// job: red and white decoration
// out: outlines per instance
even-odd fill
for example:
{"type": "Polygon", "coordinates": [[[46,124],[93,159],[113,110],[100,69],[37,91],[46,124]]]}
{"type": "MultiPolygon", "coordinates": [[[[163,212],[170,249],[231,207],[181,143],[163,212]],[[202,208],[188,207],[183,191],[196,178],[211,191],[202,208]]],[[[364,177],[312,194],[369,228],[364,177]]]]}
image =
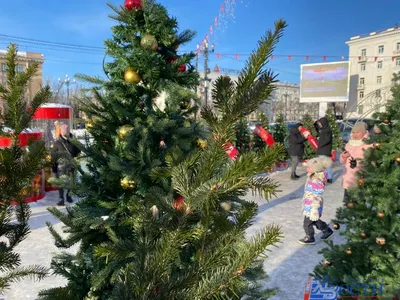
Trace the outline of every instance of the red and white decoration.
{"type": "Polygon", "coordinates": [[[309,131],[304,127],[302,127],[301,131],[304,136],[305,133],[309,133],[308,137],[307,138],[308,141],[314,149],[317,149],[318,147],[318,143],[316,139],[313,135],[311,135],[310,131],[309,131]]]}
{"type": "Polygon", "coordinates": [[[226,153],[232,160],[236,160],[239,155],[239,151],[230,143],[228,142],[223,145],[225,146],[223,146],[226,153]]]}
{"type": "Polygon", "coordinates": [[[256,134],[270,147],[274,145],[275,141],[271,134],[262,127],[259,125],[257,125],[254,130],[253,132],[256,134]]]}

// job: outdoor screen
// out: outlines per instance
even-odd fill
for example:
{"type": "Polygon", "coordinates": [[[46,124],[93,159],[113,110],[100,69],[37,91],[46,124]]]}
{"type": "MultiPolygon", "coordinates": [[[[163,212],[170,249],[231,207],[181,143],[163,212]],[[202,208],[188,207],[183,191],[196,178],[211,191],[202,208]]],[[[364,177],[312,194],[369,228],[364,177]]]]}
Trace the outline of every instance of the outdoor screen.
{"type": "Polygon", "coordinates": [[[332,63],[311,64],[301,65],[300,97],[300,102],[344,102],[349,101],[349,70],[350,72],[349,62],[336,62],[332,63]]]}

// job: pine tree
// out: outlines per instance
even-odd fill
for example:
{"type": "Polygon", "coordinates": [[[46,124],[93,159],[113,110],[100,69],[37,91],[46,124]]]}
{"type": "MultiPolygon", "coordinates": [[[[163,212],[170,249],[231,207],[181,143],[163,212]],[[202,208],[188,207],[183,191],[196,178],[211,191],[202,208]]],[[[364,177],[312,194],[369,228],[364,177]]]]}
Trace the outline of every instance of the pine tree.
{"type": "MultiPolygon", "coordinates": [[[[312,117],[308,114],[307,114],[303,116],[302,122],[303,126],[309,130],[314,137],[317,137],[317,133],[315,128],[314,125],[315,122],[312,117]]],[[[303,159],[305,159],[306,160],[316,156],[316,151],[311,145],[309,142],[305,142],[305,149],[303,159]]]]}
{"type": "MultiPolygon", "coordinates": [[[[281,112],[276,119],[276,124],[274,125],[273,136],[274,139],[276,143],[281,143],[279,144],[285,145],[285,149],[288,149],[288,137],[289,133],[288,131],[288,127],[285,121],[284,115],[281,112]]],[[[289,157],[287,152],[286,150],[283,158],[285,161],[289,157]]]]}
{"type": "MultiPolygon", "coordinates": [[[[258,135],[253,133],[253,145],[252,149],[256,151],[259,151],[265,149],[267,145],[266,144],[258,135]]],[[[267,131],[269,131],[269,122],[267,117],[265,113],[260,111],[257,117],[257,125],[259,125],[267,131]]]]}
{"type": "Polygon", "coordinates": [[[236,141],[235,145],[237,149],[238,149],[240,153],[249,151],[251,148],[251,137],[246,118],[243,118],[237,122],[236,129],[236,141]]]}
{"type": "Polygon", "coordinates": [[[44,267],[34,265],[21,267],[21,257],[14,249],[26,238],[30,231],[28,221],[31,213],[30,208],[25,202],[25,198],[30,194],[32,187],[32,181],[36,174],[45,164],[46,151],[43,140],[32,142],[24,149],[19,142],[19,135],[28,127],[37,108],[51,98],[50,88],[47,86],[39,91],[28,105],[28,99],[25,94],[32,78],[37,74],[39,64],[32,62],[25,71],[20,73],[17,72],[17,46],[11,43],[7,51],[5,63],[7,68],[6,73],[6,85],[0,85],[0,97],[5,105],[0,118],[0,136],[8,136],[11,140],[11,146],[0,150],[0,231],[1,240],[0,245],[0,267],[1,271],[0,280],[0,293],[8,288],[12,282],[16,282],[26,277],[31,277],[41,280],[49,273],[44,267]]]}
{"type": "Polygon", "coordinates": [[[343,145],[341,135],[338,124],[337,125],[336,118],[332,109],[330,107],[326,112],[326,118],[327,118],[332,131],[332,135],[333,139],[332,149],[337,151],[341,149],[343,145]]]}
{"type": "Polygon", "coordinates": [[[189,30],[177,35],[178,24],[175,19],[168,16],[166,9],[153,1],[147,0],[138,9],[119,8],[112,6],[119,24],[113,28],[113,39],[106,41],[106,50],[115,60],[104,67],[110,80],[85,78],[97,84],[104,93],[94,91],[96,101],[83,101],[85,113],[94,120],[90,130],[94,142],[82,150],[88,157],[88,171],[80,170],[82,176],[81,183],[75,187],[75,193],[86,193],[85,197],[73,207],[68,207],[65,214],[56,209],[49,210],[64,223],[67,236],[63,238],[48,224],[58,247],[64,250],[79,242],[79,251],[75,254],[64,253],[53,258],[52,267],[55,273],[64,276],[68,281],[66,286],[40,292],[40,299],[119,299],[201,299],[222,298],[231,293],[231,299],[239,299],[248,292],[249,280],[244,275],[247,270],[251,270],[254,262],[261,257],[268,247],[277,243],[282,235],[278,226],[267,226],[250,240],[246,240],[245,232],[258,212],[257,204],[241,199],[249,188],[267,198],[276,192],[277,184],[269,179],[254,177],[281,157],[281,147],[275,147],[256,154],[252,152],[241,154],[237,160],[231,160],[225,152],[226,142],[235,140],[235,123],[256,109],[273,91],[276,76],[264,67],[287,25],[281,20],[277,21],[273,32],[269,31],[259,42],[259,48],[254,52],[236,83],[224,75],[216,80],[213,87],[214,107],[203,107],[201,114],[210,133],[205,143],[198,144],[198,138],[204,139],[202,127],[186,113],[188,106],[172,106],[167,96],[166,110],[162,111],[155,106],[153,100],[172,83],[187,89],[194,88],[198,81],[198,75],[190,65],[193,54],[182,55],[172,64],[168,63],[168,58],[175,55],[177,47],[191,40],[193,33],[189,30]],[[124,73],[128,68],[129,75],[124,81],[124,73]],[[181,66],[187,64],[185,72],[181,66]]]}
{"type": "MultiPolygon", "coordinates": [[[[362,167],[358,175],[358,187],[349,191],[351,195],[337,211],[335,223],[343,226],[341,233],[346,237],[346,242],[340,245],[335,245],[330,241],[328,247],[322,250],[324,258],[324,264],[315,267],[314,276],[318,278],[325,278],[341,286],[349,285],[355,295],[367,296],[372,297],[376,292],[381,299],[396,299],[392,297],[400,291],[400,258],[398,252],[400,245],[399,235],[400,219],[400,204],[399,200],[400,186],[400,150],[398,146],[400,142],[400,86],[397,82],[400,78],[400,74],[394,77],[394,84],[392,88],[393,100],[387,103],[386,112],[377,114],[373,117],[381,122],[380,127],[384,135],[375,135],[368,141],[374,145],[366,151],[362,162],[362,167]],[[381,294],[381,283],[383,294],[381,294]],[[357,282],[361,284],[357,286],[357,282]]],[[[345,295],[352,292],[348,290],[341,293],[345,295]]]]}

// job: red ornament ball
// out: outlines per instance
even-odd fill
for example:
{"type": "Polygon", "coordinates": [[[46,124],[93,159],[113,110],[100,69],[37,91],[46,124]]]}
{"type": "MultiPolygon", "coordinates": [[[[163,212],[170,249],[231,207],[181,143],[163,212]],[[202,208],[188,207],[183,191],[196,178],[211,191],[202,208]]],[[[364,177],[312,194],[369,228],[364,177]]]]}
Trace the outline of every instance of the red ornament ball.
{"type": "Polygon", "coordinates": [[[185,204],[184,197],[180,195],[176,197],[174,202],[173,203],[173,207],[178,210],[185,210],[186,208],[186,202],[185,204]]]}
{"type": "Polygon", "coordinates": [[[183,64],[182,65],[178,67],[178,71],[181,72],[185,72],[186,70],[186,66],[187,65],[183,64]]]}
{"type": "Polygon", "coordinates": [[[125,4],[124,5],[126,9],[130,10],[134,9],[138,9],[142,8],[142,0],[125,0],[125,4]]]}

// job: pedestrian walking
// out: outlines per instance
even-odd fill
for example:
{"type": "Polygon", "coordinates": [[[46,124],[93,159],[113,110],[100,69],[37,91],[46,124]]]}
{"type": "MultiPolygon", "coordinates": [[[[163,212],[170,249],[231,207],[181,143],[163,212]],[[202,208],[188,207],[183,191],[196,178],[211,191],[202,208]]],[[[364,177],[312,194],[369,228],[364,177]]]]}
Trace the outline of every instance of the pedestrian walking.
{"type": "MultiPolygon", "coordinates": [[[[316,153],[318,156],[331,157],[332,153],[333,137],[331,128],[328,119],[325,117],[321,117],[317,122],[319,129],[318,147],[316,153]]],[[[327,182],[332,184],[333,180],[333,176],[332,167],[328,167],[326,171],[327,171],[328,177],[327,182]]]]}
{"type": "Polygon", "coordinates": [[[303,128],[303,124],[299,123],[298,123],[294,126],[296,127],[291,128],[288,140],[289,144],[288,151],[288,153],[291,157],[291,179],[296,181],[300,177],[296,174],[296,170],[300,160],[301,160],[304,154],[304,150],[305,146],[304,144],[307,140],[308,132],[304,135],[299,131],[303,128]]]}

